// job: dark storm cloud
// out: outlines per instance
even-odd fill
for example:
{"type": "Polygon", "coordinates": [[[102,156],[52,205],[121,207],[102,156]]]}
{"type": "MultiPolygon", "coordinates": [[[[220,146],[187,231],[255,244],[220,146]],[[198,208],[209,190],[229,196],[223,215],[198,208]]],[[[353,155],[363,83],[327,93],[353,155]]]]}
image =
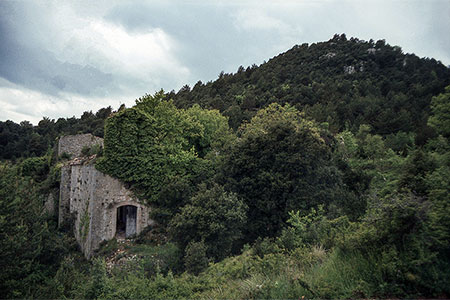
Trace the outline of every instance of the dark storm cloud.
{"type": "Polygon", "coordinates": [[[176,53],[181,56],[189,68],[195,70],[193,75],[198,78],[214,78],[218,68],[222,67],[231,61],[235,60],[236,53],[233,49],[233,45],[240,43],[240,36],[236,35],[229,21],[227,11],[216,9],[208,5],[202,6],[187,4],[176,5],[168,3],[154,2],[156,3],[139,4],[137,5],[130,3],[119,5],[110,11],[105,18],[122,25],[128,30],[133,31],[144,31],[150,28],[163,28],[166,32],[179,41],[180,47],[176,49],[176,53]],[[217,38],[220,33],[220,39],[217,38]]]}
{"type": "Polygon", "coordinates": [[[118,5],[104,17],[108,20],[120,24],[130,31],[142,32],[151,28],[161,28],[178,41],[180,46],[176,51],[178,57],[183,57],[183,61],[192,72],[191,80],[212,80],[216,78],[220,71],[235,72],[240,64],[246,66],[255,63],[259,63],[282,50],[287,50],[282,42],[283,36],[273,31],[262,31],[251,34],[247,31],[240,30],[236,25],[235,15],[239,12],[239,6],[226,4],[220,5],[213,1],[200,4],[196,2],[163,2],[157,1],[138,4],[132,2],[118,5]]]}
{"type": "MultiPolygon", "coordinates": [[[[0,43],[0,76],[16,84],[53,95],[63,92],[70,92],[85,95],[94,94],[111,83],[112,75],[103,72],[89,65],[80,65],[58,60],[52,52],[42,47],[41,43],[33,42],[37,37],[28,26],[37,24],[33,23],[27,23],[29,19],[20,14],[23,8],[23,3],[19,2],[2,2],[0,5],[0,37],[2,43],[0,43]]],[[[40,28],[36,28],[35,34],[38,34],[40,28]]]]}

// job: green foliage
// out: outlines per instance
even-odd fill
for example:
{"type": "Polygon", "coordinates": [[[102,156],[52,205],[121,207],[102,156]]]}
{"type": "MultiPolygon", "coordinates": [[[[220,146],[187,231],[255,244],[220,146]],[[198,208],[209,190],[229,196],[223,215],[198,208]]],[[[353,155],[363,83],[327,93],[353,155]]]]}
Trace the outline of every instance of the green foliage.
{"type": "Polygon", "coordinates": [[[132,183],[136,190],[143,196],[153,202],[157,201],[156,197],[163,186],[177,178],[189,174],[195,164],[197,157],[194,150],[189,143],[188,138],[200,134],[200,125],[184,118],[182,112],[176,109],[171,102],[163,101],[162,95],[158,94],[154,97],[148,96],[138,101],[135,107],[121,111],[107,121],[105,135],[105,146],[104,157],[98,161],[97,167],[101,170],[128,183],[132,183]]]}
{"type": "Polygon", "coordinates": [[[103,149],[101,145],[96,144],[92,146],[84,146],[81,151],[81,153],[83,156],[87,156],[96,155],[101,156],[103,152],[103,149]]]}
{"type": "Polygon", "coordinates": [[[231,141],[234,137],[229,127],[227,118],[221,115],[218,110],[206,110],[201,108],[198,104],[195,104],[186,111],[187,116],[200,123],[202,127],[201,135],[193,136],[190,141],[190,144],[194,145],[199,157],[205,157],[209,152],[213,158],[218,155],[225,145],[231,141]]]}
{"type": "Polygon", "coordinates": [[[292,250],[307,245],[315,245],[329,249],[335,246],[337,240],[345,238],[349,231],[351,224],[345,215],[335,219],[328,219],[325,214],[322,206],[319,206],[317,210],[312,207],[309,214],[302,216],[301,217],[300,212],[290,212],[287,222],[290,226],[284,229],[276,242],[285,250],[292,250]]]}
{"type": "MultiPolygon", "coordinates": [[[[77,298],[84,298],[85,292],[88,288],[87,285],[88,279],[85,270],[88,265],[86,261],[82,258],[80,254],[71,253],[70,255],[65,256],[60,265],[53,279],[53,284],[56,294],[50,298],[68,298],[72,299],[77,298]]],[[[50,297],[48,294],[47,297],[50,297]]]]}
{"type": "Polygon", "coordinates": [[[60,157],[61,160],[69,160],[71,159],[71,155],[66,152],[63,152],[60,157]]]}
{"type": "Polygon", "coordinates": [[[383,273],[379,266],[377,258],[371,255],[364,255],[358,252],[350,252],[346,253],[338,250],[335,250],[325,259],[323,263],[315,265],[311,269],[305,276],[305,280],[316,297],[328,299],[345,298],[361,298],[379,296],[384,295],[382,276],[383,273]]]}
{"type": "Polygon", "coordinates": [[[110,281],[107,275],[106,269],[106,265],[104,260],[100,258],[96,258],[93,262],[93,266],[91,272],[91,281],[87,284],[87,288],[85,296],[85,299],[97,299],[102,298],[109,293],[112,288],[110,281]]]}
{"type": "Polygon", "coordinates": [[[197,275],[204,270],[207,266],[209,261],[206,253],[207,247],[203,241],[198,242],[190,242],[185,249],[185,253],[184,260],[186,271],[195,275],[197,275]]]}
{"type": "Polygon", "coordinates": [[[196,102],[204,108],[218,109],[229,118],[230,126],[235,129],[253,117],[256,111],[274,102],[283,104],[287,103],[305,111],[306,115],[321,123],[326,121],[329,125],[329,130],[335,133],[348,129],[356,133],[361,124],[368,124],[374,129],[373,133],[383,136],[399,132],[423,134],[430,109],[431,98],[443,92],[450,83],[450,69],[434,59],[420,58],[413,54],[404,54],[399,47],[391,46],[384,41],[365,41],[354,38],[337,39],[333,37],[329,41],[317,43],[298,45],[258,66],[254,65],[245,69],[241,67],[235,74],[224,74],[214,81],[204,84],[200,81],[191,89],[182,89],[177,93],[169,93],[178,107],[189,107],[196,102]],[[350,74],[345,70],[352,66],[356,72],[350,74]]]}
{"type": "MultiPolygon", "coordinates": [[[[246,298],[435,298],[450,296],[450,170],[449,119],[450,70],[437,61],[402,53],[400,47],[392,47],[383,40],[366,42],[336,34],[329,42],[297,46],[260,66],[240,67],[236,74],[221,73],[216,81],[183,87],[178,93],[158,93],[140,98],[132,108],[121,107],[114,115],[109,107],[94,114],[86,111],[80,118],[42,119],[36,127],[28,122],[0,122],[0,158],[14,161],[0,163],[0,293],[5,298],[139,299],[246,298]],[[59,135],[89,132],[102,137],[104,120],[108,118],[105,133],[105,150],[97,165],[99,169],[124,181],[152,206],[152,218],[159,223],[161,231],[168,230],[173,241],[161,244],[145,244],[145,237],[133,246],[109,242],[90,264],[80,254],[68,253],[76,248],[74,241],[56,230],[56,221],[43,212],[43,204],[49,193],[57,194],[61,166],[51,158],[51,148],[59,135]],[[124,256],[114,265],[109,256],[120,248],[124,256]],[[228,124],[237,129],[237,136],[230,131],[228,124]]],[[[83,214],[79,235],[86,235],[90,214],[83,214]]],[[[84,148],[83,155],[102,154],[102,148],[84,148]]]]}
{"type": "Polygon", "coordinates": [[[434,170],[433,172],[428,174],[426,178],[426,185],[428,188],[428,199],[431,204],[429,216],[430,220],[429,225],[429,234],[433,241],[433,248],[442,253],[450,253],[450,201],[449,197],[450,193],[450,161],[447,154],[443,156],[447,158],[447,163],[442,165],[434,170]]]}
{"type": "Polygon", "coordinates": [[[176,274],[180,272],[183,268],[182,263],[182,258],[183,252],[175,244],[171,243],[167,243],[162,245],[157,246],[147,245],[137,245],[129,249],[130,253],[138,255],[142,260],[142,267],[147,277],[153,277],[157,275],[162,275],[166,276],[171,272],[176,274]]]}
{"type": "Polygon", "coordinates": [[[53,287],[52,278],[58,267],[58,263],[64,256],[67,251],[64,245],[64,239],[56,230],[56,224],[43,213],[43,197],[40,193],[40,186],[33,181],[29,176],[41,175],[41,167],[47,159],[30,159],[23,165],[13,165],[6,163],[0,163],[0,246],[1,250],[0,255],[0,294],[6,298],[25,298],[29,297],[44,298],[54,291],[53,287]],[[22,176],[23,172],[28,176],[22,176]]]}
{"type": "Polygon", "coordinates": [[[390,198],[383,200],[374,200],[364,221],[356,226],[353,230],[353,234],[349,235],[346,240],[341,240],[341,248],[356,250],[364,254],[369,253],[376,256],[380,263],[383,276],[382,280],[384,287],[384,292],[388,295],[419,295],[423,293],[434,295],[448,292],[448,275],[445,269],[450,264],[447,255],[439,254],[434,248],[439,244],[430,243],[430,234],[429,227],[431,214],[429,204],[422,199],[411,195],[401,195],[401,198],[390,198]]]}
{"type": "Polygon", "coordinates": [[[32,158],[29,158],[23,161],[22,164],[22,175],[31,177],[35,180],[39,182],[43,181],[46,177],[46,176],[49,171],[49,166],[46,157],[36,157],[32,158]]]}
{"type": "Polygon", "coordinates": [[[97,113],[88,112],[84,112],[80,118],[60,118],[56,121],[45,117],[39,122],[37,126],[33,126],[30,122],[24,121],[19,124],[10,121],[0,122],[0,159],[13,159],[43,156],[50,149],[54,146],[58,136],[67,135],[71,135],[81,133],[91,133],[97,136],[103,137],[104,120],[112,113],[112,107],[101,108],[97,113]]]}
{"type": "Polygon", "coordinates": [[[374,191],[382,196],[396,192],[398,188],[398,182],[404,161],[404,157],[396,154],[393,150],[386,147],[384,140],[378,135],[370,135],[371,127],[363,124],[356,135],[348,131],[338,134],[337,138],[339,142],[337,154],[343,161],[347,162],[350,168],[345,174],[345,181],[351,181],[357,184],[351,188],[364,197],[367,189],[374,191]]]}
{"type": "Polygon", "coordinates": [[[428,188],[426,178],[429,174],[435,170],[436,166],[434,160],[429,155],[429,154],[420,149],[419,149],[410,154],[403,167],[403,171],[400,178],[399,184],[400,188],[404,188],[410,191],[419,196],[426,196],[428,188]]]}
{"type": "Polygon", "coordinates": [[[224,180],[229,188],[243,198],[249,209],[247,230],[246,234],[249,239],[255,239],[259,236],[273,236],[280,231],[288,216],[288,212],[292,210],[307,210],[320,204],[326,207],[333,203],[342,207],[345,199],[353,195],[342,182],[342,175],[332,158],[332,146],[326,143],[319,130],[313,122],[306,120],[300,112],[288,105],[271,104],[267,109],[260,110],[250,123],[240,128],[240,137],[228,152],[224,164],[224,180]]]}
{"type": "Polygon", "coordinates": [[[414,144],[414,134],[412,133],[406,133],[402,131],[386,136],[385,142],[385,145],[393,150],[397,153],[404,155],[405,155],[413,148],[414,144]]]}
{"type": "Polygon", "coordinates": [[[210,188],[203,184],[199,188],[199,190],[171,221],[170,226],[170,231],[175,240],[184,247],[191,242],[198,242],[203,241],[207,248],[207,255],[217,260],[225,257],[230,254],[234,243],[242,237],[242,232],[243,228],[246,223],[246,214],[247,206],[233,193],[229,193],[225,192],[223,187],[215,184],[210,188]]]}
{"type": "Polygon", "coordinates": [[[442,93],[432,98],[431,105],[432,114],[428,120],[428,124],[434,128],[437,132],[450,139],[450,86],[447,86],[444,93],[442,93]]]}
{"type": "Polygon", "coordinates": [[[171,101],[167,101],[162,91],[152,96],[146,96],[136,101],[136,105],[132,108],[121,111],[107,121],[105,136],[105,146],[104,157],[98,161],[97,165],[99,169],[132,185],[139,195],[160,207],[169,209],[169,215],[173,213],[173,201],[180,201],[161,193],[167,186],[179,183],[183,185],[192,185],[203,176],[207,175],[208,163],[199,158],[198,153],[205,155],[212,149],[217,149],[224,142],[229,131],[226,125],[226,119],[213,111],[204,111],[195,106],[188,111],[177,109],[171,101]]]}

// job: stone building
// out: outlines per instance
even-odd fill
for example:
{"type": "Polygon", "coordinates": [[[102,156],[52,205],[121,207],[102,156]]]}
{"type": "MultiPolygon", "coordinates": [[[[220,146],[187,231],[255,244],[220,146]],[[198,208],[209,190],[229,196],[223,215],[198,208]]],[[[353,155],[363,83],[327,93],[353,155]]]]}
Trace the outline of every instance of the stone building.
{"type": "Polygon", "coordinates": [[[94,136],[91,134],[79,134],[77,135],[72,135],[64,136],[59,139],[57,152],[59,156],[65,153],[71,156],[71,158],[81,157],[83,148],[87,147],[91,147],[95,145],[100,145],[98,146],[103,147],[103,139],[99,137],[94,136]]]}
{"type": "Polygon", "coordinates": [[[61,176],[59,204],[59,225],[64,226],[68,225],[73,227],[75,236],[84,254],[89,259],[102,242],[115,238],[127,238],[139,233],[154,222],[149,217],[150,208],[142,203],[117,179],[111,177],[95,169],[95,156],[87,157],[79,157],[84,146],[91,146],[95,143],[103,144],[103,140],[99,138],[92,138],[85,135],[77,135],[61,138],[58,145],[58,150],[63,150],[57,154],[60,155],[64,152],[73,156],[79,156],[64,165],[61,170],[61,176]]]}

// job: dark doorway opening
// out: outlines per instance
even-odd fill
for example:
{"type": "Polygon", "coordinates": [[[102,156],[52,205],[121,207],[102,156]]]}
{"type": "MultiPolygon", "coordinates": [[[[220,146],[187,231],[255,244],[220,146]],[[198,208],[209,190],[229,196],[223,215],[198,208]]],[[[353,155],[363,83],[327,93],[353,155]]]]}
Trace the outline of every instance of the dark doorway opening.
{"type": "Polygon", "coordinates": [[[116,232],[116,236],[120,238],[128,238],[134,236],[136,232],[137,207],[130,205],[125,205],[117,208],[116,232]]]}

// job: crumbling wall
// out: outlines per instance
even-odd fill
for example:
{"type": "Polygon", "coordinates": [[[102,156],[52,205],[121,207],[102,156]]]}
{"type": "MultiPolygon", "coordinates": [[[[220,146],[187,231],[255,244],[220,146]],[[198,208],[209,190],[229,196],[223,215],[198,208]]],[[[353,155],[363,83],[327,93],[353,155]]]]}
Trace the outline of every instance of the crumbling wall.
{"type": "MultiPolygon", "coordinates": [[[[74,234],[83,252],[87,258],[91,257],[95,250],[97,250],[102,242],[114,238],[116,234],[117,222],[117,208],[126,205],[131,205],[135,206],[137,210],[136,217],[136,235],[154,222],[149,217],[150,208],[142,203],[119,180],[102,173],[95,168],[95,156],[83,158],[76,158],[66,163],[61,170],[60,198],[59,207],[59,221],[60,226],[73,225],[74,234]]],[[[60,142],[66,143],[69,140],[80,140],[63,138],[60,142]]],[[[79,149],[83,145],[77,145],[79,149]]]]}
{"type": "Polygon", "coordinates": [[[82,151],[84,147],[91,147],[95,145],[99,145],[99,146],[103,147],[103,139],[99,137],[94,136],[91,134],[80,134],[76,135],[72,135],[64,136],[59,139],[58,146],[58,156],[60,156],[64,153],[68,154],[73,158],[80,157],[82,151]]]}

